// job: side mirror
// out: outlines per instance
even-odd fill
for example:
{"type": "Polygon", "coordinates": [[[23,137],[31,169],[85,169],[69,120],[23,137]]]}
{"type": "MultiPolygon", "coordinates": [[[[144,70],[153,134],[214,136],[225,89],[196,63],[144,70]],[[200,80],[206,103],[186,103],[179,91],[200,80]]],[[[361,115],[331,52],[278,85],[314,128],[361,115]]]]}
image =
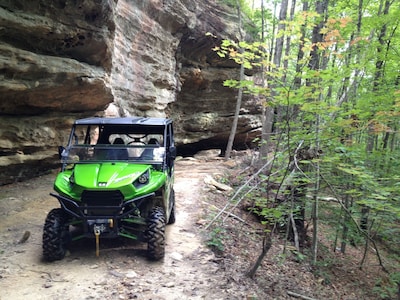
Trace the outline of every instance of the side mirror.
{"type": "Polygon", "coordinates": [[[65,150],[66,149],[62,146],[60,146],[59,145],[58,150],[59,159],[62,159],[62,155],[65,150]]]}
{"type": "Polygon", "coordinates": [[[177,150],[175,146],[171,146],[169,149],[169,155],[172,160],[174,160],[176,158],[177,154],[177,150]]]}

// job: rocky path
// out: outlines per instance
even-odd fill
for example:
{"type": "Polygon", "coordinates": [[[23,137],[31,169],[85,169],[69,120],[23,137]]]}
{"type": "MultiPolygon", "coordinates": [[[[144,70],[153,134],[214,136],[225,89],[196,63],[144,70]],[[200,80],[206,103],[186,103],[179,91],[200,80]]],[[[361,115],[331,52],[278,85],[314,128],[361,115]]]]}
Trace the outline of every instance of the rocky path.
{"type": "Polygon", "coordinates": [[[95,256],[95,246],[91,240],[78,242],[73,245],[69,254],[65,259],[51,263],[43,262],[41,258],[41,240],[43,223],[48,211],[58,206],[58,202],[49,195],[55,174],[49,175],[22,183],[18,183],[0,188],[0,300],[37,299],[184,299],[243,299],[247,293],[232,283],[230,274],[225,274],[214,254],[203,244],[198,223],[203,218],[202,209],[207,193],[204,188],[204,176],[223,171],[222,163],[218,160],[206,163],[193,159],[184,159],[177,162],[175,172],[176,212],[176,223],[167,227],[166,258],[159,262],[149,262],[145,256],[146,246],[132,241],[101,241],[99,258],[95,256]],[[30,234],[25,242],[19,241],[28,230],[30,234]]]}

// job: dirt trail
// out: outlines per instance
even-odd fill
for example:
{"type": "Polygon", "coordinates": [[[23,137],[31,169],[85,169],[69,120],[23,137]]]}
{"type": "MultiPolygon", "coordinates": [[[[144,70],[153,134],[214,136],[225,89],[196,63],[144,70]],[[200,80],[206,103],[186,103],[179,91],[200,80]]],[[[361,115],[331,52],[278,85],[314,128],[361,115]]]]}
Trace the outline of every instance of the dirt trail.
{"type": "Polygon", "coordinates": [[[159,262],[151,262],[146,259],[145,254],[146,245],[126,240],[116,240],[100,241],[100,257],[95,257],[95,246],[92,240],[79,241],[73,245],[69,254],[65,259],[51,263],[42,262],[41,251],[42,226],[48,211],[59,205],[56,199],[50,196],[55,173],[22,183],[18,183],[0,188],[0,300],[37,299],[242,299],[246,297],[247,292],[232,285],[229,274],[225,274],[214,255],[202,242],[199,227],[196,223],[201,219],[203,201],[207,195],[204,189],[204,177],[208,174],[223,173],[222,162],[217,160],[205,164],[195,159],[184,159],[176,162],[175,175],[176,211],[176,223],[167,227],[166,258],[159,262]],[[31,233],[29,239],[23,243],[17,243],[27,230],[31,233]]]}

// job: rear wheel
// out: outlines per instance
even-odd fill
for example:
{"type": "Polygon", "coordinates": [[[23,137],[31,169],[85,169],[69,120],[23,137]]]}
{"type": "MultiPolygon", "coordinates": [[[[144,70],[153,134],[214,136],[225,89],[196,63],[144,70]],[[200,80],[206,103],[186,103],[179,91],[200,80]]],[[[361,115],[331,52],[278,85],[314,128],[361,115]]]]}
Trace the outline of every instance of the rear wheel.
{"type": "Polygon", "coordinates": [[[166,224],[164,211],[162,207],[155,207],[150,213],[149,217],[147,230],[148,246],[148,254],[150,259],[155,260],[159,260],[163,258],[165,254],[165,224],[166,224]]]}
{"type": "Polygon", "coordinates": [[[48,261],[52,261],[59,260],[64,258],[66,253],[66,246],[68,241],[69,233],[67,222],[68,218],[65,212],[62,209],[58,208],[50,211],[46,218],[43,231],[43,238],[42,242],[43,254],[44,259],[48,261]]]}

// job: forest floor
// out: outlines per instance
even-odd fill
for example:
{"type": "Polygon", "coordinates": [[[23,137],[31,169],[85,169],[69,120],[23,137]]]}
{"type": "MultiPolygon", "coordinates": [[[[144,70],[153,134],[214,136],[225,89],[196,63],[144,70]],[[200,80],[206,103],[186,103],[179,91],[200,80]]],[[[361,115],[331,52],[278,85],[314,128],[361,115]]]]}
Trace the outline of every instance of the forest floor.
{"type": "Polygon", "coordinates": [[[42,261],[41,241],[43,224],[47,214],[51,209],[59,206],[57,200],[49,195],[56,172],[27,181],[0,187],[0,299],[145,299],[149,300],[196,299],[292,299],[298,294],[305,299],[383,299],[384,286],[376,293],[373,289],[378,280],[387,277],[379,266],[373,253],[369,254],[363,269],[358,268],[363,249],[350,248],[345,255],[329,252],[329,242],[323,237],[320,242],[320,254],[321,266],[318,271],[312,270],[306,256],[295,252],[292,247],[283,255],[284,242],[277,237],[253,279],[248,278],[246,274],[259,255],[262,245],[262,228],[255,218],[238,208],[227,217],[223,225],[218,220],[206,233],[205,228],[226,203],[228,191],[223,192],[205,183],[205,178],[210,176],[221,181],[226,179],[241,166],[239,161],[226,161],[215,157],[196,157],[177,160],[175,167],[176,223],[167,227],[166,257],[161,261],[153,262],[146,259],[146,246],[140,243],[126,240],[100,240],[100,256],[96,258],[94,241],[86,240],[73,243],[66,258],[50,263],[42,261]]]}

